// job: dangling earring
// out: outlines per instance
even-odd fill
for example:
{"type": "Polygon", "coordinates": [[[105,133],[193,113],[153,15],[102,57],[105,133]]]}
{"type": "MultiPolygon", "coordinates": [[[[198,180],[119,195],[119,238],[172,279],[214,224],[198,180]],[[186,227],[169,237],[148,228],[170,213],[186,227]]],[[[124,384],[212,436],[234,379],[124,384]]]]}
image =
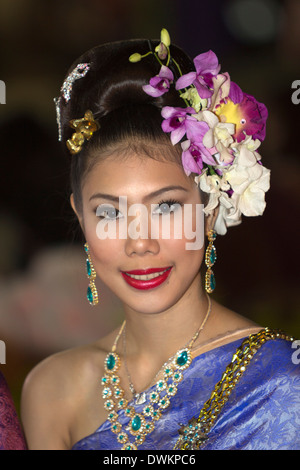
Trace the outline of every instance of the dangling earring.
{"type": "Polygon", "coordinates": [[[91,257],[90,256],[88,243],[84,243],[84,249],[87,255],[86,263],[86,267],[87,275],[89,279],[89,285],[87,291],[87,299],[91,305],[97,305],[98,301],[98,294],[96,286],[94,281],[96,277],[96,272],[92,263],[91,257]]]}
{"type": "Polygon", "coordinates": [[[208,269],[207,269],[205,277],[205,289],[208,294],[212,293],[216,287],[216,283],[214,274],[211,268],[215,263],[217,258],[217,254],[216,249],[213,243],[215,240],[217,235],[215,231],[214,230],[210,230],[208,234],[208,239],[209,243],[205,254],[205,263],[208,269]]]}

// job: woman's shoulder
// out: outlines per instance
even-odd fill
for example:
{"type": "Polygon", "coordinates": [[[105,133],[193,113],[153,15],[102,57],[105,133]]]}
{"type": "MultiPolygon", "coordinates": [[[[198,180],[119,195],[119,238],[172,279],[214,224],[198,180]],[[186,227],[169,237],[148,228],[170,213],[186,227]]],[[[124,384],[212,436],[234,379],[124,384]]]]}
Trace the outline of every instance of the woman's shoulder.
{"type": "Polygon", "coordinates": [[[55,353],[42,360],[30,371],[25,380],[23,388],[27,390],[28,388],[33,389],[38,388],[45,389],[48,394],[58,389],[57,385],[60,384],[60,394],[67,387],[69,382],[72,382],[79,369],[84,373],[91,362],[95,348],[92,344],[88,346],[81,346],[55,353]]]}
{"type": "Polygon", "coordinates": [[[52,449],[69,448],[69,437],[76,410],[81,406],[84,398],[89,396],[89,390],[95,389],[99,383],[99,378],[103,374],[104,362],[107,352],[106,347],[109,343],[110,335],[93,343],[69,349],[53,354],[39,362],[28,374],[23,385],[21,403],[21,413],[25,431],[31,443],[31,448],[39,448],[40,442],[48,442],[52,449]],[[51,441],[50,436],[57,436],[57,442],[54,437],[51,441]]]}
{"type": "Polygon", "coordinates": [[[41,393],[53,396],[74,393],[78,388],[78,380],[82,380],[86,383],[93,375],[96,370],[98,378],[100,373],[101,374],[105,357],[108,351],[106,349],[107,337],[93,343],[64,350],[53,354],[42,360],[30,371],[25,380],[23,387],[23,393],[32,392],[41,393]],[[74,384],[77,385],[75,389],[74,384]]]}

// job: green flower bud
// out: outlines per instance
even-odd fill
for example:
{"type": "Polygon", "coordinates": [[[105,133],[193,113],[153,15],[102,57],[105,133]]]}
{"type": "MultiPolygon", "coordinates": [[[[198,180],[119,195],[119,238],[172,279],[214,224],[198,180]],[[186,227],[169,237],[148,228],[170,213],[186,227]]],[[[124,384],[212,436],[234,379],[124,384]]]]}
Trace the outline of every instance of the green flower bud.
{"type": "Polygon", "coordinates": [[[169,47],[171,43],[170,36],[168,32],[164,27],[161,31],[161,42],[167,47],[169,47]]]}
{"type": "Polygon", "coordinates": [[[129,58],[129,61],[133,63],[139,62],[142,58],[141,54],[137,53],[132,54],[129,58]]]}

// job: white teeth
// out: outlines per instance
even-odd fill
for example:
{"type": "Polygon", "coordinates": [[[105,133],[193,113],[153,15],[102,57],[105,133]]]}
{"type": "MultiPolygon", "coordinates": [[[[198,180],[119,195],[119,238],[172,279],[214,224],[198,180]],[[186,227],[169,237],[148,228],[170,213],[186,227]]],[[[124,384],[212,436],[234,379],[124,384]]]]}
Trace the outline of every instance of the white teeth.
{"type": "Polygon", "coordinates": [[[163,273],[167,271],[167,268],[166,270],[156,273],[149,274],[145,275],[134,275],[126,273],[128,276],[134,279],[141,280],[150,280],[157,277],[161,276],[163,273]]]}

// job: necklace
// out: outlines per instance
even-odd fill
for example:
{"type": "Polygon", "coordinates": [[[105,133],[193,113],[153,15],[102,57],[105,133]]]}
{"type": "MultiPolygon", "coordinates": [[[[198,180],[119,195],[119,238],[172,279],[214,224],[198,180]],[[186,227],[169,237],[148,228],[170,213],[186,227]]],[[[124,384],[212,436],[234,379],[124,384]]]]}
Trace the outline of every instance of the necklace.
{"type": "MultiPolygon", "coordinates": [[[[117,345],[120,337],[125,329],[126,321],[124,321],[115,340],[111,351],[106,357],[104,364],[105,373],[101,381],[103,388],[102,395],[104,399],[104,407],[109,412],[108,419],[111,423],[111,429],[117,436],[117,440],[122,446],[122,450],[137,450],[138,445],[143,443],[147,435],[153,431],[156,423],[160,418],[162,413],[170,404],[170,399],[176,395],[178,385],[183,378],[183,371],[189,367],[192,361],[192,357],[191,350],[202,329],[203,329],[211,311],[211,300],[207,295],[208,303],[208,309],[204,319],[196,332],[186,346],[179,350],[166,361],[152,380],[151,383],[155,382],[156,378],[163,372],[163,377],[153,386],[149,392],[149,404],[145,405],[141,412],[137,412],[133,405],[125,397],[125,393],[120,384],[120,377],[116,374],[122,364],[119,356],[116,352],[117,345]],[[126,427],[119,422],[118,410],[122,410],[128,419],[126,427]]],[[[125,365],[130,385],[130,389],[136,401],[135,404],[140,405],[145,404],[146,400],[146,391],[136,394],[127,366],[125,365]]],[[[126,364],[126,353],[124,356],[126,364]]]]}
{"type": "MultiPolygon", "coordinates": [[[[127,357],[126,348],[126,333],[125,335],[126,327],[126,323],[122,329],[123,339],[124,359],[124,363],[127,375],[129,382],[129,388],[132,394],[134,400],[136,405],[144,404],[147,399],[147,395],[145,391],[140,392],[136,392],[132,380],[128,367],[126,357],[127,357]]],[[[187,342],[183,349],[187,348],[190,342],[195,342],[200,333],[203,328],[207,318],[210,312],[210,308],[209,308],[203,322],[191,340],[187,342]]],[[[145,388],[149,388],[151,384],[155,382],[157,377],[159,376],[164,367],[166,367],[175,357],[177,353],[176,353],[168,359],[161,367],[152,380],[149,382],[149,386],[145,388]]],[[[208,299],[209,305],[210,307],[210,299],[208,299]]]]}
{"type": "MultiPolygon", "coordinates": [[[[139,392],[141,393],[136,392],[136,391],[132,382],[131,376],[129,372],[126,357],[127,356],[126,351],[126,334],[125,336],[126,323],[123,329],[123,339],[124,359],[124,363],[127,375],[129,382],[129,387],[134,400],[136,405],[144,404],[146,401],[146,393],[144,392],[139,392]]],[[[155,381],[156,375],[152,382],[155,381]]],[[[160,372],[161,368],[159,371],[160,372]]]]}

